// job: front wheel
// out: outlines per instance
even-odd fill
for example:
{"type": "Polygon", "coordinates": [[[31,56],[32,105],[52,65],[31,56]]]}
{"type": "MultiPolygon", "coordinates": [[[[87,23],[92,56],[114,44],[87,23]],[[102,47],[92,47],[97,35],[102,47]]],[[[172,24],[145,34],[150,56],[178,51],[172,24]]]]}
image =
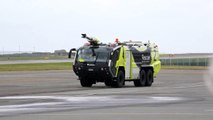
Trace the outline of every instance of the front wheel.
{"type": "Polygon", "coordinates": [[[116,81],[112,81],[112,87],[116,87],[119,88],[123,87],[125,79],[125,76],[123,71],[121,70],[120,69],[118,73],[117,80],[116,81]]]}
{"type": "Polygon", "coordinates": [[[92,87],[92,83],[89,79],[88,81],[87,79],[82,77],[81,79],[80,77],[80,82],[82,87],[92,87]]]}
{"type": "Polygon", "coordinates": [[[148,70],[146,76],[146,86],[151,86],[154,80],[153,75],[153,71],[152,70],[148,70]]]}

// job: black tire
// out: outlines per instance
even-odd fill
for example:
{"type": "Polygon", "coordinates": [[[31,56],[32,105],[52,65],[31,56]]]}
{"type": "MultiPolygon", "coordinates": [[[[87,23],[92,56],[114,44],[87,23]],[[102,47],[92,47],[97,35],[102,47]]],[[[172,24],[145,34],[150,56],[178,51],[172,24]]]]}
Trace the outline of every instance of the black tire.
{"type": "Polygon", "coordinates": [[[139,80],[135,80],[134,83],[135,87],[141,87],[146,85],[146,74],[144,70],[141,70],[140,73],[140,79],[139,80]]]}
{"type": "Polygon", "coordinates": [[[116,81],[112,81],[112,87],[120,88],[124,86],[125,76],[123,71],[121,70],[120,69],[118,73],[117,80],[116,81]]]}
{"type": "Polygon", "coordinates": [[[108,87],[112,85],[112,80],[110,79],[108,79],[104,81],[106,87],[107,85],[108,87]]]}
{"type": "Polygon", "coordinates": [[[80,77],[80,82],[82,87],[92,87],[92,82],[88,80],[87,79],[82,77],[81,79],[80,77]]]}
{"type": "Polygon", "coordinates": [[[152,70],[148,70],[146,76],[146,84],[144,85],[148,86],[152,86],[153,80],[154,80],[153,75],[153,71],[152,70]]]}

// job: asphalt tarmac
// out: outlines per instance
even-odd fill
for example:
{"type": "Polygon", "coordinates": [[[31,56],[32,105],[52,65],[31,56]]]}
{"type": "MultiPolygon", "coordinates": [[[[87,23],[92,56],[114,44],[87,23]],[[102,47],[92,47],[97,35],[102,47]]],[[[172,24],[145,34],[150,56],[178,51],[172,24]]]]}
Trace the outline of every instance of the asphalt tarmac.
{"type": "Polygon", "coordinates": [[[133,82],[127,82],[125,87],[121,88],[113,88],[107,87],[102,83],[98,83],[91,88],[82,88],[77,78],[72,71],[52,71],[18,72],[0,72],[0,120],[85,120],[98,120],[96,119],[106,120],[110,119],[117,120],[141,120],[145,119],[154,120],[166,120],[164,119],[173,120],[212,120],[213,116],[213,94],[211,94],[205,84],[203,77],[206,71],[190,70],[162,70],[156,79],[152,87],[134,87],[133,82]]]}

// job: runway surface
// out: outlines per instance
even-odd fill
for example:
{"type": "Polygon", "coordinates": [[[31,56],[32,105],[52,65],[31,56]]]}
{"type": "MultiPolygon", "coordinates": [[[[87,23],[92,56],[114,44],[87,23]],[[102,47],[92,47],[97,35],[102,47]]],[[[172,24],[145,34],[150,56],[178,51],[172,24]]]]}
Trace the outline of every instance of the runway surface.
{"type": "Polygon", "coordinates": [[[203,78],[206,71],[180,70],[162,70],[152,87],[134,87],[132,82],[127,82],[125,88],[113,88],[105,87],[103,83],[98,83],[91,88],[82,88],[77,78],[72,71],[54,71],[20,72],[0,72],[0,120],[71,120],[94,120],[98,119],[105,120],[111,119],[136,120],[146,119],[161,120],[169,119],[170,120],[212,120],[213,116],[213,96],[206,87],[203,78]]]}

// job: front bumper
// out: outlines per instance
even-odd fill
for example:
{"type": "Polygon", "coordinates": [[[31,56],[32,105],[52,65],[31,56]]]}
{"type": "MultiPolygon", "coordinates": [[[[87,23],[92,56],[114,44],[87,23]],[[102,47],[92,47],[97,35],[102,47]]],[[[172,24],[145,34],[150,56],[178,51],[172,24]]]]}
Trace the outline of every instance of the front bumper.
{"type": "Polygon", "coordinates": [[[107,79],[111,79],[112,77],[112,75],[110,71],[109,72],[109,67],[103,66],[73,66],[74,71],[79,78],[83,77],[87,79],[91,79],[91,80],[99,82],[103,82],[107,79]]]}

